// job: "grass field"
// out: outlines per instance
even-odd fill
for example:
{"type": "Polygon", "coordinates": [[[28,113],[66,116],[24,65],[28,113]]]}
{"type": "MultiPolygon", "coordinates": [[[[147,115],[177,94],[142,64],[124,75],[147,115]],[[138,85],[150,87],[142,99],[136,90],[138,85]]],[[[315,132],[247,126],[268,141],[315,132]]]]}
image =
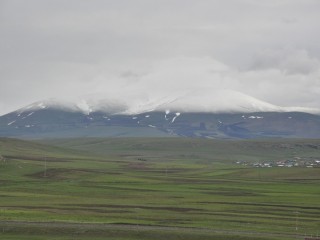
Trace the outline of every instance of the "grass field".
{"type": "Polygon", "coordinates": [[[0,139],[0,239],[115,239],[119,240],[138,239],[282,239],[303,239],[304,235],[320,235],[320,168],[279,168],[256,168],[234,164],[239,160],[252,162],[297,157],[320,158],[320,140],[271,140],[249,141],[223,141],[177,138],[140,138],[102,139],[76,139],[52,140],[41,143],[9,139],[0,139]]]}

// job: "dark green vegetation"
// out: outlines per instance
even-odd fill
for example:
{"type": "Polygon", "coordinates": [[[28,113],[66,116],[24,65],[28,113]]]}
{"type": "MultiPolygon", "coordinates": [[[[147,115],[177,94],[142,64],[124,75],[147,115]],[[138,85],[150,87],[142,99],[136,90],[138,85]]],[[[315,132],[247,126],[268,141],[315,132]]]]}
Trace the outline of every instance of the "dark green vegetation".
{"type": "Polygon", "coordinates": [[[256,168],[241,166],[233,163],[238,160],[252,162],[299,157],[320,159],[320,140],[221,141],[182,138],[145,138],[99,139],[80,139],[50,140],[40,143],[9,139],[0,139],[0,239],[115,239],[119,240],[138,239],[276,239],[303,239],[304,234],[316,235],[320,228],[320,168],[256,168]]]}

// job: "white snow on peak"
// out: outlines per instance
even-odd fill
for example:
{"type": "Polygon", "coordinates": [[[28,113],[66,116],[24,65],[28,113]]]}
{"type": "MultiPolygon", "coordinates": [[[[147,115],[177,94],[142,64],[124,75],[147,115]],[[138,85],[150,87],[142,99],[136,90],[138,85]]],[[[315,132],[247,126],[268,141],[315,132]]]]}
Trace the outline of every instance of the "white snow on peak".
{"type": "Polygon", "coordinates": [[[33,115],[35,113],[33,112],[32,112],[28,114],[27,117],[33,115]]]}
{"type": "Polygon", "coordinates": [[[149,118],[150,116],[151,115],[146,115],[145,118],[149,118]]]}
{"type": "Polygon", "coordinates": [[[278,111],[281,109],[276,106],[259,100],[252,97],[236,91],[230,90],[221,90],[217,91],[208,89],[209,90],[197,91],[193,91],[188,93],[163,107],[173,110],[181,112],[207,112],[211,113],[224,112],[249,112],[272,111],[278,111]]]}
{"type": "MultiPolygon", "coordinates": [[[[76,99],[63,100],[51,99],[31,104],[17,111],[18,116],[23,113],[26,112],[52,108],[76,112],[81,112],[87,115],[93,112],[100,112],[112,115],[115,114],[133,115],[147,113],[153,111],[165,112],[165,119],[168,120],[168,114],[172,112],[181,113],[191,112],[224,113],[243,113],[266,112],[303,112],[315,114],[320,114],[320,109],[297,107],[283,107],[271,104],[240,92],[229,89],[218,90],[213,87],[200,90],[185,91],[165,93],[162,97],[161,92],[156,95],[147,94],[143,96],[128,95],[125,99],[116,98],[116,95],[110,96],[106,94],[93,94],[80,97],[76,99]]],[[[244,114],[241,118],[246,118],[244,114]]],[[[173,118],[176,119],[177,115],[173,118]]]]}
{"type": "Polygon", "coordinates": [[[17,109],[17,114],[18,118],[22,113],[27,112],[31,110],[34,111],[41,110],[49,108],[56,109],[61,109],[69,111],[80,111],[79,108],[76,107],[76,103],[71,101],[60,100],[51,98],[40,102],[36,102],[20,109],[18,111],[17,109]]]}
{"type": "Polygon", "coordinates": [[[233,113],[270,112],[290,112],[294,111],[299,112],[306,112],[316,114],[320,114],[320,109],[305,108],[297,107],[282,107],[271,104],[260,100],[240,92],[228,89],[218,91],[207,89],[208,90],[190,92],[173,101],[166,105],[160,106],[159,110],[169,109],[169,107],[172,111],[191,112],[202,112],[215,113],[228,112],[233,113]]]}
{"type": "Polygon", "coordinates": [[[147,125],[152,128],[156,128],[156,126],[152,125],[147,125]]]}
{"type": "Polygon", "coordinates": [[[45,109],[46,107],[44,103],[42,102],[40,102],[40,104],[39,102],[37,106],[42,109],[45,109]]]}
{"type": "Polygon", "coordinates": [[[161,96],[163,95],[154,96],[142,97],[135,100],[127,104],[127,110],[123,111],[122,114],[132,115],[144,113],[154,111],[165,111],[167,115],[171,112],[164,106],[166,106],[175,101],[181,97],[185,95],[185,92],[174,95],[167,95],[161,96]]]}

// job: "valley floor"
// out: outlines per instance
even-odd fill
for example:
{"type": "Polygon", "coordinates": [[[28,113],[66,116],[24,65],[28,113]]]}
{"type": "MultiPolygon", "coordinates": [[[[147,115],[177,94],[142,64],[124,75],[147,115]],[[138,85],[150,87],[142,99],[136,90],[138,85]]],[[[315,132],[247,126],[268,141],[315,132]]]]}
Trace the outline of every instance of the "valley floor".
{"type": "Polygon", "coordinates": [[[52,140],[40,143],[10,139],[0,139],[0,239],[114,239],[121,240],[138,239],[292,239],[302,239],[306,236],[319,234],[320,224],[320,168],[302,168],[298,167],[284,168],[260,168],[236,164],[237,161],[250,162],[259,162],[290,159],[296,157],[315,159],[320,158],[320,140],[293,140],[243,141],[217,141],[193,139],[145,139],[86,139],[52,140]]]}

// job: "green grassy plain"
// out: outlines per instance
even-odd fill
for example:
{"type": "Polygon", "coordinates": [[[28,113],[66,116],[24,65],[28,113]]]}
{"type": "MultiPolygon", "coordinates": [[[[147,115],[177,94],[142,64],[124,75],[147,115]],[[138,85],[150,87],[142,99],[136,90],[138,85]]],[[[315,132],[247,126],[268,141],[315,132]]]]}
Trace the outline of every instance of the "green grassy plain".
{"type": "Polygon", "coordinates": [[[52,140],[41,143],[9,139],[0,139],[0,239],[115,239],[119,240],[138,239],[294,239],[303,239],[303,235],[316,235],[320,228],[320,168],[258,168],[236,165],[235,161],[259,162],[269,160],[279,160],[297,157],[320,158],[320,140],[271,140],[249,141],[224,141],[177,138],[144,138],[92,139],[77,139],[52,140]]]}

